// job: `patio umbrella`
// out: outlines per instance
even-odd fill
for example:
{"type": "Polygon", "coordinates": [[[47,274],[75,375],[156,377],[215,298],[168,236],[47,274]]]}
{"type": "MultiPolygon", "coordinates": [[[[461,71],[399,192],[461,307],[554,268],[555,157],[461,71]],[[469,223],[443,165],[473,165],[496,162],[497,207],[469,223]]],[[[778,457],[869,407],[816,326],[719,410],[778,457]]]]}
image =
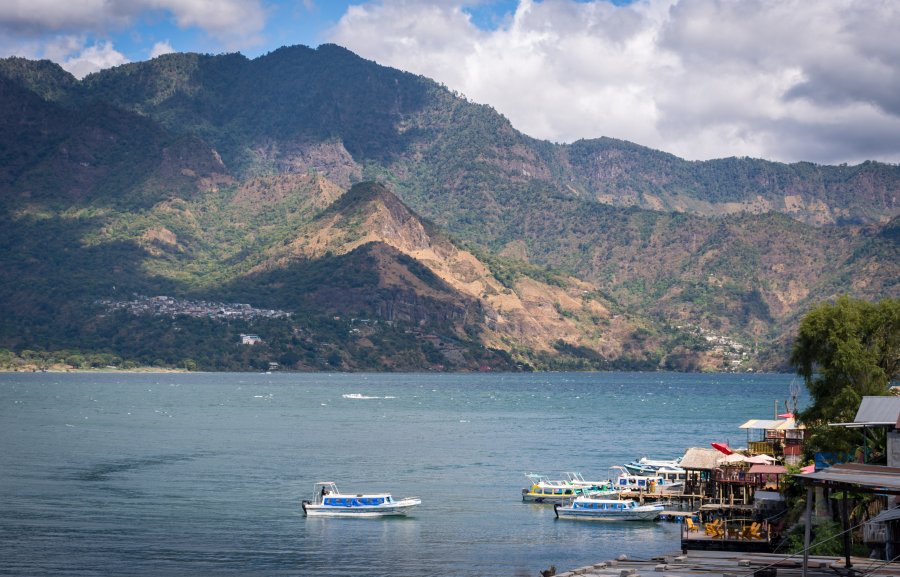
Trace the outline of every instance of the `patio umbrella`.
{"type": "Polygon", "coordinates": [[[711,445],[712,447],[726,455],[732,454],[734,452],[730,448],[727,443],[712,442],[711,445]]]}
{"type": "Polygon", "coordinates": [[[763,454],[745,458],[746,462],[753,464],[770,464],[774,462],[775,458],[771,456],[763,454]]]}
{"type": "Polygon", "coordinates": [[[745,461],[750,462],[749,458],[742,454],[733,452],[733,453],[727,455],[722,458],[719,462],[732,463],[743,462],[745,461]]]}

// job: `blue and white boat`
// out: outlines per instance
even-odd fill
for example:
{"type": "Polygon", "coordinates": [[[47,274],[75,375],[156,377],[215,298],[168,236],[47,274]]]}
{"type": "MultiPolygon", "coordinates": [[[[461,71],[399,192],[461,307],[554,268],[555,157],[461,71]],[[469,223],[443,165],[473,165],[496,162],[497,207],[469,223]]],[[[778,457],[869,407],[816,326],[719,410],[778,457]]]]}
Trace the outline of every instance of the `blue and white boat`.
{"type": "Polygon", "coordinates": [[[569,519],[607,521],[648,521],[657,519],[665,507],[661,504],[653,504],[639,505],[636,501],[629,499],[597,499],[586,497],[578,497],[571,504],[565,505],[556,504],[553,508],[558,519],[569,519]]]}
{"type": "Polygon", "coordinates": [[[334,482],[317,482],[315,486],[313,500],[302,500],[302,507],[306,516],[360,517],[405,516],[414,507],[421,504],[421,499],[414,497],[408,497],[396,500],[388,493],[356,494],[344,494],[340,492],[334,482]]]}
{"type": "Polygon", "coordinates": [[[620,492],[639,492],[651,494],[676,493],[683,489],[686,476],[684,469],[675,469],[659,468],[656,475],[638,475],[632,474],[623,466],[611,466],[610,475],[614,479],[613,484],[616,490],[620,492]]]}

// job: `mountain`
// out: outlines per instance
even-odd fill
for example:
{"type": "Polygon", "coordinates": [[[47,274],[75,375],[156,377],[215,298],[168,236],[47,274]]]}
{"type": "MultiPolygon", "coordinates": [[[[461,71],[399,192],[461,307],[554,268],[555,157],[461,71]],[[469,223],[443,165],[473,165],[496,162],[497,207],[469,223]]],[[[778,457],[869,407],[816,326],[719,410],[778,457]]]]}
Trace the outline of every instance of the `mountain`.
{"type": "Polygon", "coordinates": [[[177,364],[187,360],[204,368],[243,368],[277,362],[298,369],[329,368],[395,370],[425,368],[672,368],[686,370],[783,366],[787,345],[800,315],[813,303],[845,293],[869,299],[897,296],[900,273],[897,227],[900,167],[872,162],[850,167],[776,163],[742,157],[695,163],[627,142],[604,138],[559,145],[529,138],[489,107],[470,102],[428,79],[377,65],[334,45],[285,47],[264,56],[175,54],[106,70],[77,81],[52,62],[0,59],[0,243],[0,348],[101,351],[144,363],[177,364]],[[263,318],[224,324],[183,314],[175,321],[132,316],[97,303],[132,301],[138,295],[169,295],[186,303],[206,299],[290,311],[293,319],[263,318]],[[260,347],[233,347],[240,331],[261,332],[269,333],[260,347]]]}

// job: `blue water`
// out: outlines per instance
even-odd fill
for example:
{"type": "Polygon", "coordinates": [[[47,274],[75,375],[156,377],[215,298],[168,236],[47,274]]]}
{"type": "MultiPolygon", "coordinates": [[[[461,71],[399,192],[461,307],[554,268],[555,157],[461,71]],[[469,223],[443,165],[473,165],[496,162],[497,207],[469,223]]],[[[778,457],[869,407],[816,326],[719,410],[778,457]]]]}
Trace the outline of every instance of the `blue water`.
{"type": "Polygon", "coordinates": [[[0,374],[0,575],[273,575],[378,576],[531,576],[553,564],[562,571],[624,554],[641,559],[679,549],[679,525],[667,523],[590,523],[556,520],[551,507],[520,502],[525,472],[581,471],[588,478],[606,478],[608,467],[645,455],[662,459],[682,455],[686,448],[723,440],[740,447],[748,438],[738,426],[748,418],[772,418],[775,402],[787,398],[792,375],[697,375],[650,373],[453,375],[407,374],[0,374]],[[319,480],[333,480],[346,492],[385,490],[397,496],[420,496],[424,502],[409,519],[305,519],[299,505],[319,480]],[[351,392],[378,398],[346,399],[351,392]]]}

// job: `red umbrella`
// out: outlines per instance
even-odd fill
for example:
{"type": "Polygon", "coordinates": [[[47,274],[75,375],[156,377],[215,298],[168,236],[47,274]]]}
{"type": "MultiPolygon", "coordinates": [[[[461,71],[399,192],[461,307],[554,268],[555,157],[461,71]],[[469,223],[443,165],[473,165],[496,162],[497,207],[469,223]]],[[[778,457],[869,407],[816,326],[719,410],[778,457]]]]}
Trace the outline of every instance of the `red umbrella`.
{"type": "Polygon", "coordinates": [[[781,419],[785,419],[794,418],[794,414],[790,412],[780,414],[776,416],[781,419]]]}
{"type": "Polygon", "coordinates": [[[711,443],[712,447],[726,455],[732,454],[734,452],[730,448],[727,443],[722,443],[715,442],[711,443]]]}

